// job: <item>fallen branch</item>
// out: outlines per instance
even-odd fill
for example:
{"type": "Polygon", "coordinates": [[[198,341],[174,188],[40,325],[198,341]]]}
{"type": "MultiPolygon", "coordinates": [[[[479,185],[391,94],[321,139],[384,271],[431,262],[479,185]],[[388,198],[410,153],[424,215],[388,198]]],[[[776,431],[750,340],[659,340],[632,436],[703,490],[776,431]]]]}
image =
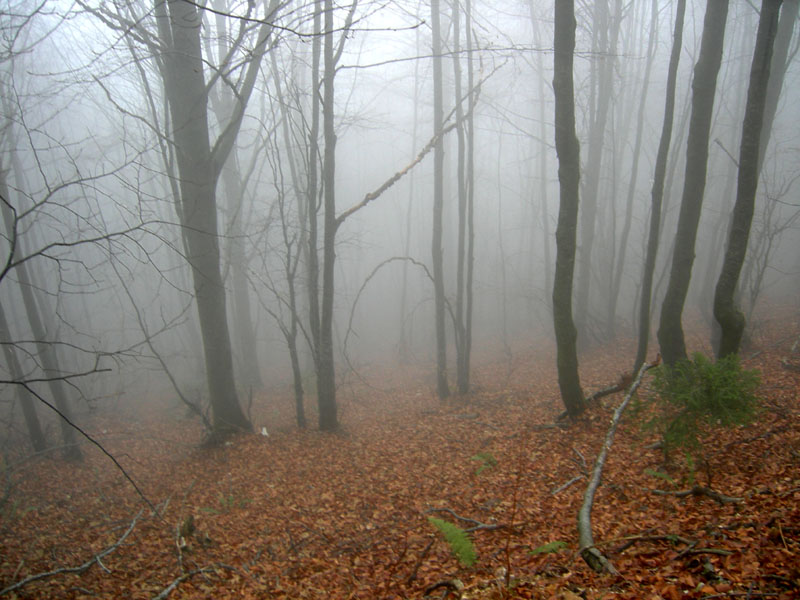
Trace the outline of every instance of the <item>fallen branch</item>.
{"type": "Polygon", "coordinates": [[[433,545],[435,539],[431,539],[422,552],[418,558],[409,576],[406,581],[409,584],[417,578],[417,574],[420,567],[424,559],[433,545]]]}
{"type": "Polygon", "coordinates": [[[449,508],[431,508],[425,512],[427,513],[438,512],[442,512],[450,514],[455,518],[461,521],[472,524],[472,526],[463,531],[470,532],[481,530],[495,530],[504,528],[506,526],[502,524],[486,524],[471,518],[465,517],[459,515],[449,508]]]}
{"type": "Polygon", "coordinates": [[[584,478],[584,475],[578,475],[569,480],[565,483],[559,486],[551,491],[551,495],[555,495],[567,488],[578,481],[584,478]]]}
{"type": "Polygon", "coordinates": [[[108,569],[102,564],[101,560],[106,556],[113,552],[120,546],[133,530],[138,519],[142,513],[142,509],[135,515],[128,528],[120,538],[113,544],[94,556],[89,560],[78,566],[61,568],[33,575],[26,578],[1,590],[0,591],[0,596],[13,592],[22,588],[30,583],[62,574],[74,573],[81,574],[88,570],[95,563],[108,572],[108,569]]]}
{"type": "Polygon", "coordinates": [[[238,572],[240,571],[232,566],[221,563],[218,563],[209,567],[206,567],[195,569],[180,576],[175,579],[151,600],[164,600],[183,582],[198,574],[213,573],[220,568],[238,572]]]}
{"type": "Polygon", "coordinates": [[[595,494],[600,483],[603,468],[622,414],[641,383],[644,373],[649,369],[657,365],[658,361],[654,363],[642,365],[635,379],[628,390],[623,400],[614,412],[612,419],[600,452],[597,456],[590,480],[584,495],[584,500],[578,515],[578,526],[580,550],[581,556],[590,567],[597,572],[607,572],[614,575],[619,574],[608,560],[595,546],[591,529],[591,511],[595,494]]]}
{"type": "Polygon", "coordinates": [[[697,549],[698,540],[693,540],[674,534],[665,534],[663,535],[640,535],[623,538],[627,541],[620,546],[612,550],[612,554],[618,554],[622,552],[633,545],[638,542],[646,542],[665,541],[673,544],[678,543],[684,544],[686,548],[677,554],[674,559],[678,559],[690,554],[712,554],[728,556],[734,553],[723,549],[703,547],[697,549]]]}
{"type": "Polygon", "coordinates": [[[742,498],[727,496],[704,486],[696,485],[689,490],[677,491],[667,491],[655,489],[651,490],[652,493],[663,496],[687,497],[688,496],[706,496],[714,500],[723,505],[728,504],[737,504],[743,502],[742,498]]]}

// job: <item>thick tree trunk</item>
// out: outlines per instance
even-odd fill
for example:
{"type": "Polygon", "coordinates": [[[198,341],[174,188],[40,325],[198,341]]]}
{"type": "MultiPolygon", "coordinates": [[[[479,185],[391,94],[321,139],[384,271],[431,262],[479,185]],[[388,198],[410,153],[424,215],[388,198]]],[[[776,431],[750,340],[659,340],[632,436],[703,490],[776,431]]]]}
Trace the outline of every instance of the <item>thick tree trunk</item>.
{"type": "Polygon", "coordinates": [[[686,168],[683,192],[669,282],[662,308],[658,336],[664,362],[671,365],[687,357],[681,319],[691,277],[696,239],[706,182],[709,138],[717,78],[721,62],[728,7],[728,0],[709,0],[707,4],[699,58],[694,70],[692,86],[692,110],[687,145],[686,168]]]}
{"type": "Polygon", "coordinates": [[[209,137],[207,107],[208,96],[205,83],[200,38],[201,19],[196,6],[187,2],[157,2],[156,9],[162,42],[167,49],[164,53],[164,83],[172,119],[176,158],[180,175],[181,215],[187,247],[187,258],[192,270],[195,296],[198,309],[215,434],[222,435],[238,430],[248,430],[252,427],[239,405],[234,379],[230,337],[227,319],[225,290],[220,269],[220,255],[215,187],[219,170],[212,159],[209,137]]]}
{"type": "Polygon", "coordinates": [[[650,333],[650,311],[653,282],[661,221],[661,215],[667,162],[672,134],[674,115],[675,93],[679,60],[682,47],[683,25],[685,13],[686,0],[678,0],[675,21],[671,54],[668,69],[664,118],[656,160],[651,195],[651,208],[648,241],[642,281],[639,312],[639,330],[637,350],[633,372],[637,372],[646,359],[647,350],[650,333]]]}
{"type": "Polygon", "coordinates": [[[441,133],[444,121],[442,66],[442,53],[439,0],[431,0],[431,16],[433,63],[434,109],[434,133],[437,137],[434,149],[434,188],[433,211],[432,255],[434,286],[437,374],[437,391],[439,398],[447,398],[450,393],[447,378],[446,340],[445,319],[445,299],[443,265],[442,231],[444,190],[443,172],[444,168],[444,142],[441,133]]]}
{"type": "Polygon", "coordinates": [[[741,139],[737,193],[723,266],[716,287],[714,299],[714,315],[721,328],[718,358],[738,353],[745,324],[744,314],[736,307],[734,297],[747,248],[755,201],[760,167],[759,150],[767,93],[773,46],[776,34],[781,0],[762,0],[758,30],[751,71],[741,139]]]}
{"type": "Polygon", "coordinates": [[[584,410],[584,399],[579,377],[576,342],[577,334],[572,315],[572,290],[575,262],[580,176],[580,149],[575,130],[573,64],[576,25],[573,0],[563,0],[555,4],[554,88],[555,98],[555,138],[559,164],[560,201],[556,239],[557,251],[552,300],[554,325],[557,347],[557,362],[559,383],[562,399],[569,415],[574,417],[584,410]]]}

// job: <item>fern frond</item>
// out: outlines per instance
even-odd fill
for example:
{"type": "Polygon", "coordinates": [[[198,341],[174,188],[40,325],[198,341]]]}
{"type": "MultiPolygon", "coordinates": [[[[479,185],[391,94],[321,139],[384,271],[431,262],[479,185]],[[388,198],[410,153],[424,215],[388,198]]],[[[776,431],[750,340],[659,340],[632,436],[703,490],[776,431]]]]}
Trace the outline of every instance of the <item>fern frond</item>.
{"type": "Polygon", "coordinates": [[[443,534],[453,554],[463,566],[471,567],[476,561],[477,557],[473,545],[468,535],[464,530],[453,524],[438,518],[430,517],[427,520],[443,534]]]}

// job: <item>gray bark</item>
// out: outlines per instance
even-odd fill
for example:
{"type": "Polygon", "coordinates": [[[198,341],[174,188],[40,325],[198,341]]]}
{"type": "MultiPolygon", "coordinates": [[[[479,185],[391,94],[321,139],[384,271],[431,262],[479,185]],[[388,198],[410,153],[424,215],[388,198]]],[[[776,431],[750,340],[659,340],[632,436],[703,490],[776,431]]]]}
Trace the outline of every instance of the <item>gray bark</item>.
{"type": "Polygon", "coordinates": [[[699,57],[695,66],[692,87],[692,110],[687,145],[686,168],[681,206],[668,286],[662,307],[658,336],[664,362],[671,365],[687,357],[681,319],[688,289],[695,255],[694,250],[706,183],[709,139],[717,78],[721,62],[728,7],[728,0],[708,0],[699,57]]]}
{"type": "Polygon", "coordinates": [[[555,3],[554,87],[555,99],[555,140],[559,163],[558,174],[560,186],[560,200],[556,240],[557,249],[552,300],[554,325],[557,348],[558,378],[562,399],[570,416],[575,417],[584,410],[584,398],[579,379],[576,340],[577,334],[572,315],[572,288],[575,262],[580,178],[580,150],[575,127],[573,68],[576,26],[573,0],[566,0],[555,3]]]}
{"type": "Polygon", "coordinates": [[[674,116],[675,94],[678,66],[681,52],[686,0],[678,0],[673,36],[673,41],[668,70],[664,116],[661,135],[655,165],[653,183],[651,191],[651,206],[649,231],[640,298],[638,345],[633,371],[637,373],[639,368],[645,362],[650,332],[650,311],[653,282],[661,225],[661,217],[667,162],[672,134],[674,116]]]}
{"type": "Polygon", "coordinates": [[[774,39],[776,35],[781,0],[762,0],[756,43],[753,58],[741,139],[737,193],[722,270],[718,279],[714,299],[714,315],[721,329],[718,358],[738,353],[745,324],[745,317],[736,305],[734,297],[747,248],[754,209],[760,167],[759,152],[774,39]]]}

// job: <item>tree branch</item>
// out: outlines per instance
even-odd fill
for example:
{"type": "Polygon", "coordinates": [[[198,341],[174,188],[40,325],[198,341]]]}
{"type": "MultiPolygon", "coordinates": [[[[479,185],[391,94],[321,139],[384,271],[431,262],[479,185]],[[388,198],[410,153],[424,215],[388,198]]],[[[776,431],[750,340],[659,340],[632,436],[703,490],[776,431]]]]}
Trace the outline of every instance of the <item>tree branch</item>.
{"type": "Polygon", "coordinates": [[[578,515],[578,526],[580,550],[580,554],[590,567],[597,572],[607,572],[614,575],[618,574],[615,568],[601,552],[595,547],[591,529],[591,511],[595,494],[599,486],[604,466],[614,438],[615,432],[623,412],[641,383],[645,372],[659,363],[643,364],[623,400],[614,412],[612,419],[600,452],[597,456],[590,480],[584,495],[584,500],[578,515]]]}
{"type": "Polygon", "coordinates": [[[113,544],[94,556],[89,560],[78,566],[61,568],[46,572],[41,573],[28,577],[1,590],[0,591],[0,596],[16,591],[32,582],[67,573],[73,573],[82,574],[96,563],[105,569],[101,563],[101,559],[113,552],[120,546],[133,530],[138,519],[142,513],[142,509],[135,515],[128,528],[120,538],[113,544]]]}

